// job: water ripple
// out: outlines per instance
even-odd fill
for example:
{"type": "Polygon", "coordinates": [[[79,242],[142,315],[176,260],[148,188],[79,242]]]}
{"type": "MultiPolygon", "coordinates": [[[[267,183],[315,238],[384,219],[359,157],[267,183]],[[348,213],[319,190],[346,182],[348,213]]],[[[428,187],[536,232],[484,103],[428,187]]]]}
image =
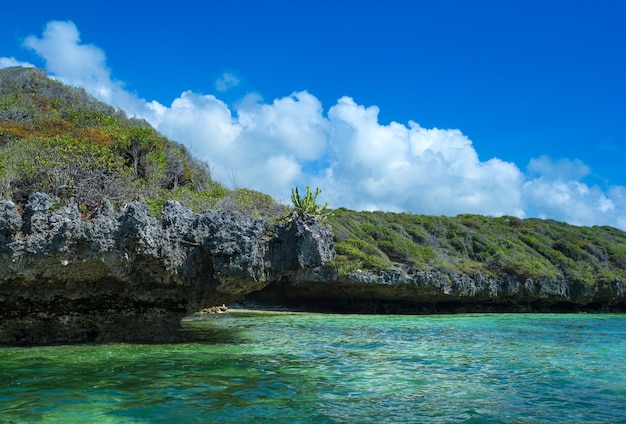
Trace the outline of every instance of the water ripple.
{"type": "Polygon", "coordinates": [[[138,345],[116,344],[1,349],[3,360],[0,366],[0,423],[66,422],[167,423],[225,422],[320,423],[418,422],[441,423],[626,423],[626,315],[506,315],[426,316],[371,316],[300,314],[277,314],[246,316],[227,314],[217,319],[193,322],[193,328],[187,329],[189,342],[176,345],[138,345]]]}

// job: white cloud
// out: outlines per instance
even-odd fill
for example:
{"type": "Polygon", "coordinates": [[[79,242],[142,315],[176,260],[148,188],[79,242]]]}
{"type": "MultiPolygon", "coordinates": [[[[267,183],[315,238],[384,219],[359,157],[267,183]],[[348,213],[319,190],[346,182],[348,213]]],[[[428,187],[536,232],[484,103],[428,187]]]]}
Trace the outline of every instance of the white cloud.
{"type": "Polygon", "coordinates": [[[458,130],[426,129],[411,121],[408,127],[395,122],[385,125],[378,124],[378,108],[357,105],[352,98],[345,97],[329,110],[329,117],[335,132],[333,143],[336,159],[327,182],[334,190],[331,203],[341,202],[357,209],[381,209],[407,211],[431,214],[477,213],[499,215],[503,214],[524,215],[521,200],[522,174],[514,164],[495,159],[485,162],[480,162],[470,140],[458,130]]]}
{"type": "Polygon", "coordinates": [[[555,162],[546,155],[543,155],[538,158],[531,159],[527,168],[529,175],[541,175],[545,177],[567,179],[580,179],[591,174],[590,168],[578,159],[572,160],[564,158],[555,162]]]}
{"type": "Polygon", "coordinates": [[[562,159],[554,162],[547,155],[539,158],[531,160],[528,169],[538,175],[534,178],[529,178],[524,185],[524,193],[528,203],[532,205],[540,217],[556,219],[579,225],[611,225],[626,229],[626,187],[614,186],[605,192],[599,186],[590,186],[579,180],[592,172],[582,161],[562,159]]]}
{"type": "Polygon", "coordinates": [[[594,224],[603,225],[609,225],[626,231],[626,210],[626,187],[622,186],[612,186],[608,191],[608,198],[612,199],[610,204],[614,206],[613,213],[613,218],[602,221],[595,221],[594,224]]]}
{"type": "Polygon", "coordinates": [[[232,73],[228,72],[224,72],[221,77],[216,80],[215,85],[216,90],[220,92],[225,92],[234,87],[238,86],[241,82],[239,78],[232,73]]]}
{"type": "Polygon", "coordinates": [[[45,27],[41,38],[30,36],[24,40],[24,46],[32,50],[44,59],[46,69],[53,77],[69,85],[81,87],[98,99],[119,108],[123,109],[131,115],[146,117],[152,117],[160,108],[157,102],[148,102],[125,90],[122,82],[112,80],[110,71],[106,64],[106,58],[105,53],[95,45],[81,43],[80,33],[74,23],[67,21],[49,21],[45,27]]]}
{"type": "Polygon", "coordinates": [[[80,35],[76,27],[72,22],[52,21],[45,26],[42,37],[29,36],[24,41],[24,46],[34,51],[45,60],[46,69],[68,84],[87,86],[102,95],[107,92],[112,84],[110,77],[110,72],[106,65],[105,55],[103,51],[97,47],[89,44],[81,44],[80,35]]]}
{"type": "Polygon", "coordinates": [[[271,104],[262,103],[258,97],[250,96],[239,104],[233,113],[226,104],[214,96],[185,92],[168,107],[163,107],[151,122],[164,134],[189,146],[192,152],[209,163],[215,178],[227,184],[232,182],[268,192],[276,196],[288,191],[301,174],[302,163],[314,160],[323,155],[327,139],[328,123],[322,116],[322,106],[316,98],[305,92],[295,93],[290,96],[276,100],[271,104]]]}
{"type": "Polygon", "coordinates": [[[201,95],[188,91],[181,94],[181,96],[173,101],[170,107],[160,107],[156,118],[151,118],[153,124],[167,134],[174,134],[192,148],[197,149],[202,153],[218,153],[219,157],[215,159],[223,160],[223,154],[230,154],[229,149],[235,139],[241,131],[226,104],[212,95],[201,95]]]}
{"type": "Polygon", "coordinates": [[[210,164],[214,177],[225,183],[229,175],[228,163],[235,163],[237,159],[237,153],[234,144],[241,131],[241,127],[237,123],[227,105],[212,95],[202,95],[187,91],[173,101],[169,107],[161,107],[155,117],[147,117],[148,121],[165,135],[184,144],[189,147],[193,154],[206,161],[210,164]]]}
{"type": "Polygon", "coordinates": [[[35,66],[27,62],[18,61],[13,57],[0,57],[0,69],[11,67],[33,67],[35,66]]]}
{"type": "MultiPolygon", "coordinates": [[[[214,176],[225,184],[231,182],[268,193],[281,200],[288,198],[292,186],[318,186],[324,189],[320,201],[330,201],[330,206],[449,215],[461,213],[526,216],[529,209],[534,214],[579,224],[604,224],[626,229],[626,187],[610,187],[607,191],[580,181],[592,171],[581,161],[564,159],[555,162],[545,156],[531,160],[525,176],[516,165],[496,158],[481,162],[471,140],[457,129],[424,128],[414,122],[383,125],[378,122],[379,108],[360,105],[349,97],[342,97],[326,113],[318,98],[304,90],[266,103],[257,95],[249,95],[232,107],[214,96],[185,91],[167,107],[155,101],[148,102],[125,90],[121,82],[112,80],[103,51],[94,45],[82,43],[74,23],[53,21],[47,24],[41,38],[27,37],[25,45],[44,58],[48,71],[62,81],[82,88],[96,97],[139,117],[145,118],[163,134],[188,146],[193,153],[210,164],[214,176]]],[[[218,90],[231,88],[239,82],[234,75],[225,73],[215,85],[218,90]]],[[[0,58],[0,64],[16,63],[14,58],[0,58]]]]}
{"type": "Polygon", "coordinates": [[[242,142],[253,149],[256,153],[260,152],[264,155],[271,151],[276,151],[305,160],[314,160],[320,157],[326,147],[330,129],[328,121],[323,116],[323,109],[319,99],[306,92],[297,92],[289,96],[274,100],[271,104],[264,104],[258,98],[246,99],[237,106],[238,121],[244,130],[242,134],[242,142]]]}

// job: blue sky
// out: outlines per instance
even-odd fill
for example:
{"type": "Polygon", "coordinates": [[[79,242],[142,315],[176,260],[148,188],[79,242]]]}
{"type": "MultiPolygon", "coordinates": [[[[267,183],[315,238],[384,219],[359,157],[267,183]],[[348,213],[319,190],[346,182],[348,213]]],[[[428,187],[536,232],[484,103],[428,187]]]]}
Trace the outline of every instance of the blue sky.
{"type": "Polygon", "coordinates": [[[448,215],[467,213],[552,218],[582,225],[611,225],[626,230],[626,173],[622,170],[626,157],[626,3],[621,1],[359,1],[314,1],[272,1],[141,3],[110,1],[98,6],[83,2],[29,2],[27,8],[14,2],[4,5],[0,21],[0,66],[31,64],[68,83],[82,87],[100,99],[148,120],[162,133],[185,144],[212,167],[214,176],[229,186],[245,186],[266,192],[287,201],[292,186],[318,185],[331,206],[448,215]]]}

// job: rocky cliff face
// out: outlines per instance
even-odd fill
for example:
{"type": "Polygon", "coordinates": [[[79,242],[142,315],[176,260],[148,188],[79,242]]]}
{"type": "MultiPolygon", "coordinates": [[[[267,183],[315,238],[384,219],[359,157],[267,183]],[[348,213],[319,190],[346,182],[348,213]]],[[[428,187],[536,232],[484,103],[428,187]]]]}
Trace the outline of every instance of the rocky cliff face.
{"type": "Polygon", "coordinates": [[[73,341],[166,341],[175,339],[181,318],[204,307],[231,301],[304,269],[313,269],[332,259],[334,253],[331,231],[314,220],[303,220],[300,216],[271,229],[263,220],[253,220],[238,214],[220,214],[210,211],[197,215],[174,201],[166,203],[160,221],[149,215],[144,202],[134,202],[118,212],[105,202],[89,220],[84,220],[74,205],[57,208],[46,194],[33,193],[22,212],[9,200],[0,201],[0,343],[47,343],[73,341]]]}
{"type": "Polygon", "coordinates": [[[434,270],[426,271],[404,264],[396,264],[396,269],[382,272],[357,272],[338,277],[330,267],[310,269],[302,269],[288,279],[273,282],[261,291],[247,295],[246,300],[269,304],[278,304],[310,310],[361,313],[453,313],[476,312],[571,312],[579,311],[626,312],[626,285],[620,281],[590,285],[564,278],[556,280],[547,278],[522,280],[505,273],[486,277],[481,274],[469,275],[450,275],[434,270]]]}
{"type": "Polygon", "coordinates": [[[322,311],[373,313],[412,313],[530,311],[626,311],[626,286],[621,280],[591,285],[566,279],[523,279],[503,273],[496,275],[453,275],[434,270],[424,270],[400,263],[392,270],[381,272],[368,271],[339,276],[328,263],[334,256],[331,230],[315,220],[297,217],[271,228],[262,220],[254,220],[238,214],[221,214],[211,211],[197,214],[175,202],[166,203],[160,221],[149,215],[144,202],[135,202],[118,211],[106,202],[88,219],[84,219],[74,205],[59,207],[45,194],[33,193],[22,211],[8,199],[0,202],[0,343],[17,344],[91,341],[176,341],[182,317],[203,308],[242,299],[322,311]]]}

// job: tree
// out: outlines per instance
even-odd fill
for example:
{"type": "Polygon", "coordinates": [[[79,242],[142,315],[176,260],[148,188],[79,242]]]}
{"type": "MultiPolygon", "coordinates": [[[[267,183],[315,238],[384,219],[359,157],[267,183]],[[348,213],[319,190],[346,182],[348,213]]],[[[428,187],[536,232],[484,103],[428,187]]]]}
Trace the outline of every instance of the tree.
{"type": "Polygon", "coordinates": [[[158,149],[162,143],[157,133],[152,128],[134,127],[129,128],[128,136],[118,142],[118,143],[127,161],[128,165],[132,167],[135,179],[139,178],[148,179],[152,171],[153,165],[148,159],[149,155],[158,149]]]}

